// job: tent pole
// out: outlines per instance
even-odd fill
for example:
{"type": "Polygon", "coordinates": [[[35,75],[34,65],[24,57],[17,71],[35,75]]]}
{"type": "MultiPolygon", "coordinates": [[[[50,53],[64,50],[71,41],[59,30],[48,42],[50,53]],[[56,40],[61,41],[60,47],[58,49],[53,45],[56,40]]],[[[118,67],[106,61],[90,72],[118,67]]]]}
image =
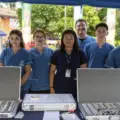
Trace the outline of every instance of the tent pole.
{"type": "Polygon", "coordinates": [[[66,24],[67,12],[67,6],[65,4],[64,13],[64,29],[66,29],[66,24]]]}
{"type": "Polygon", "coordinates": [[[0,35],[0,53],[2,50],[2,37],[0,35]]]}
{"type": "MultiPolygon", "coordinates": [[[[82,5],[80,6],[74,6],[74,26],[76,21],[77,20],[81,18],[83,18],[83,6],[82,5]]],[[[75,26],[74,27],[75,29],[75,26]]]]}

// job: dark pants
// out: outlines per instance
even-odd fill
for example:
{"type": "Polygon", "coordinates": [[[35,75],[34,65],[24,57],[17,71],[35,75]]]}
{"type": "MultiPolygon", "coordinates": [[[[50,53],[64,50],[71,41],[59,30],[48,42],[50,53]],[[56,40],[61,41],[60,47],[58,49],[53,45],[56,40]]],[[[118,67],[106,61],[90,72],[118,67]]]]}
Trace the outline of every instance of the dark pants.
{"type": "Polygon", "coordinates": [[[50,90],[45,90],[35,91],[29,90],[29,93],[32,94],[49,94],[50,92],[50,90]]]}
{"type": "Polygon", "coordinates": [[[21,98],[23,101],[25,94],[28,94],[29,91],[23,91],[22,89],[21,94],[21,98]]]}

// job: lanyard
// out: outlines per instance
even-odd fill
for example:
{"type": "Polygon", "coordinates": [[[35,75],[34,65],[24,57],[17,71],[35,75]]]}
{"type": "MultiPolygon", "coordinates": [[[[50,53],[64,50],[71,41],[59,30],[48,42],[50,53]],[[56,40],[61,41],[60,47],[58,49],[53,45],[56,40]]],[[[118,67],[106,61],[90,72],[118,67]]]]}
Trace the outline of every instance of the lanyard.
{"type": "Polygon", "coordinates": [[[68,64],[71,62],[71,55],[66,54],[67,65],[68,64]]]}

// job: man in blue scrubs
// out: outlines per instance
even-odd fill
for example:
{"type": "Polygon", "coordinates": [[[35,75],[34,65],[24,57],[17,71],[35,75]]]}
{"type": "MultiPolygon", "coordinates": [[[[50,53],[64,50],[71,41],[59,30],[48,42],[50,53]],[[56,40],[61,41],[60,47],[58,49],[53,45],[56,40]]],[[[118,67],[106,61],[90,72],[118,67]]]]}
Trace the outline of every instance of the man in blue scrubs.
{"type": "Polygon", "coordinates": [[[110,52],[108,58],[107,58],[105,66],[108,68],[120,68],[120,46],[116,48],[110,52]]]}
{"type": "Polygon", "coordinates": [[[97,24],[95,29],[96,29],[95,35],[96,33],[96,42],[93,42],[86,45],[84,50],[88,59],[88,68],[105,68],[105,63],[109,53],[113,48],[114,50],[114,47],[108,43],[106,41],[106,37],[108,34],[108,28],[107,24],[103,23],[99,23],[98,26],[97,24]]]}
{"type": "Polygon", "coordinates": [[[80,48],[80,49],[84,50],[85,45],[94,41],[96,40],[91,36],[87,35],[87,24],[85,20],[83,19],[78,19],[75,24],[76,31],[78,39],[78,44],[80,48]]]}
{"type": "Polygon", "coordinates": [[[32,74],[30,80],[29,78],[29,82],[31,82],[30,93],[49,93],[50,89],[49,81],[49,77],[50,61],[51,57],[53,53],[53,50],[49,48],[45,47],[46,37],[46,36],[43,30],[36,30],[36,31],[33,36],[34,42],[35,40],[35,45],[36,45],[34,49],[33,47],[30,51],[32,59],[32,74]]]}

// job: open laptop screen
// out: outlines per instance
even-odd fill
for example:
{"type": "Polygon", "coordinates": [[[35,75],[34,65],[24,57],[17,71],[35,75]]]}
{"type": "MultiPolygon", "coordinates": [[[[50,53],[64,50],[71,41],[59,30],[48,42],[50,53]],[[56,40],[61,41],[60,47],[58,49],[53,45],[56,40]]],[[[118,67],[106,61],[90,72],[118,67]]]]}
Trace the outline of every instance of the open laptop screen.
{"type": "Polygon", "coordinates": [[[20,93],[21,83],[20,85],[21,81],[21,71],[20,67],[0,67],[0,100],[15,100],[20,98],[20,93]]]}
{"type": "Polygon", "coordinates": [[[107,101],[111,102],[120,101],[120,69],[78,69],[77,72],[77,94],[78,102],[105,102],[107,101]]]}

